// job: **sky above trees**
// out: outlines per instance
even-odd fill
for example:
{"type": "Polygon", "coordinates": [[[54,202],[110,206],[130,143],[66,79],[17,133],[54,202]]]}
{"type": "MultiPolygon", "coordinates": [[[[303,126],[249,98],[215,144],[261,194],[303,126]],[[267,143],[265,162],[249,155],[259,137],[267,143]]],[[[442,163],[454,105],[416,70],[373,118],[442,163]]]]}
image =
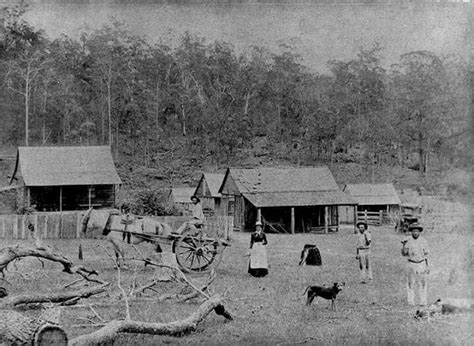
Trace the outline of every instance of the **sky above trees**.
{"type": "Polygon", "coordinates": [[[96,29],[109,22],[112,17],[125,23],[125,28],[134,34],[146,37],[151,42],[162,41],[171,46],[179,44],[179,39],[186,31],[203,37],[208,41],[221,40],[232,44],[240,54],[254,44],[279,54],[290,46],[295,53],[301,55],[303,64],[321,72],[327,72],[328,68],[326,62],[330,60],[348,60],[354,57],[361,48],[368,49],[378,42],[384,49],[380,64],[386,68],[398,60],[401,55],[416,50],[428,50],[438,55],[457,54],[467,60],[469,56],[469,30],[472,17],[472,7],[468,4],[337,4],[310,4],[302,2],[295,4],[285,4],[245,2],[229,2],[225,4],[175,4],[171,1],[164,4],[147,1],[122,2],[118,1],[83,2],[79,1],[48,1],[33,2],[24,18],[37,28],[44,29],[48,36],[55,38],[63,34],[77,38],[85,29],[96,29]]]}

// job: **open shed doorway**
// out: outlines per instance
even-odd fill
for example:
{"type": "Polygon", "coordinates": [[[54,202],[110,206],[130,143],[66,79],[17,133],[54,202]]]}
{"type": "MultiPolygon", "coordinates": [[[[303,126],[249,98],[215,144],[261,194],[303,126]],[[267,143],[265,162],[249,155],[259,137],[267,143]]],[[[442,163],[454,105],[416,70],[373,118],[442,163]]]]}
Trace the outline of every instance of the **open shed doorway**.
{"type": "Polygon", "coordinates": [[[264,232],[271,233],[291,233],[291,208],[285,207],[273,207],[269,208],[261,208],[262,221],[264,222],[264,232]]]}

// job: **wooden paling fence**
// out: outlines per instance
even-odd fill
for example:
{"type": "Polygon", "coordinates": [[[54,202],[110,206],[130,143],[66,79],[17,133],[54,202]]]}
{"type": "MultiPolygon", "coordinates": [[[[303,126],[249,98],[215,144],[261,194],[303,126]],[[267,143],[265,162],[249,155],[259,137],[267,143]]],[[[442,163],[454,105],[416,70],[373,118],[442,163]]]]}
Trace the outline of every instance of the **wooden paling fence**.
{"type": "MultiPolygon", "coordinates": [[[[81,231],[81,219],[86,211],[71,211],[69,212],[39,212],[32,215],[0,215],[0,239],[32,239],[32,235],[28,228],[28,223],[32,223],[42,239],[69,239],[84,238],[85,236],[81,231]]],[[[210,237],[229,239],[233,228],[233,217],[220,216],[207,218],[205,232],[210,237]]],[[[159,221],[168,223],[175,230],[185,221],[189,220],[189,217],[185,217],[165,216],[166,217],[153,216],[152,218],[159,221]]],[[[91,233],[90,237],[94,236],[91,233]]]]}
{"type": "Polygon", "coordinates": [[[382,211],[376,212],[369,212],[365,210],[366,211],[358,211],[357,214],[357,221],[364,221],[368,223],[366,224],[377,225],[381,225],[384,223],[390,222],[390,218],[388,217],[387,213],[382,211]]]}

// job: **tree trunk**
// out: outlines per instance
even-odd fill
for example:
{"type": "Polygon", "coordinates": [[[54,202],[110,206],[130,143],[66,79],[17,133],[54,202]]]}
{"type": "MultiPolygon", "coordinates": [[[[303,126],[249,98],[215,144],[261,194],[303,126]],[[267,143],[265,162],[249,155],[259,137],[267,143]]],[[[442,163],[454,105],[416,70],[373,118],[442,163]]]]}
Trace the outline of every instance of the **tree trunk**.
{"type": "Polygon", "coordinates": [[[101,139],[100,143],[103,145],[107,144],[106,143],[105,135],[106,131],[105,126],[105,116],[104,112],[103,93],[103,81],[101,78],[100,83],[100,96],[99,101],[100,105],[101,125],[101,139]]]}
{"type": "Polygon", "coordinates": [[[166,323],[154,323],[129,320],[119,321],[115,320],[110,322],[102,328],[90,334],[80,336],[70,341],[70,346],[79,345],[83,346],[87,345],[110,344],[122,333],[134,333],[158,335],[175,335],[183,333],[188,333],[196,330],[199,323],[203,321],[209,313],[213,311],[229,320],[233,319],[224,308],[221,302],[221,297],[217,295],[212,297],[201,304],[198,310],[185,319],[166,323]]]}
{"type": "Polygon", "coordinates": [[[28,146],[29,146],[29,87],[29,82],[28,78],[26,78],[25,83],[26,84],[25,87],[25,145],[28,146]]]}
{"type": "Polygon", "coordinates": [[[94,295],[106,292],[108,284],[103,285],[90,287],[80,290],[65,292],[41,294],[33,294],[14,296],[10,296],[3,298],[0,302],[0,309],[8,309],[27,304],[46,303],[69,303],[65,305],[72,305],[71,302],[76,302],[82,298],[88,298],[94,295]]]}
{"type": "Polygon", "coordinates": [[[107,96],[108,116],[108,142],[109,146],[112,146],[112,124],[111,105],[111,86],[110,67],[109,69],[109,77],[107,83],[107,96]]]}
{"type": "Polygon", "coordinates": [[[185,112],[184,105],[181,105],[182,115],[182,134],[185,138],[186,136],[186,116],[185,112]]]}
{"type": "Polygon", "coordinates": [[[27,345],[67,345],[68,339],[67,335],[63,329],[58,325],[42,319],[33,318],[25,316],[16,311],[8,310],[0,310],[0,344],[27,345]]]}

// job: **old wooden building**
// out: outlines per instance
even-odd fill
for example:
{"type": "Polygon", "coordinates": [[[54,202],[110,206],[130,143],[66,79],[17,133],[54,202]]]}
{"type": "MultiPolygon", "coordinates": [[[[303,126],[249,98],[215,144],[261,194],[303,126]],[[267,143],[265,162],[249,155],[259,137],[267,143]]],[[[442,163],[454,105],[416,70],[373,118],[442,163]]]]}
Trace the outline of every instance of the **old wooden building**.
{"type": "Polygon", "coordinates": [[[192,203],[191,198],[194,194],[195,188],[189,187],[174,187],[170,189],[168,197],[168,203],[172,206],[182,215],[186,215],[190,213],[192,203]]]}
{"type": "Polygon", "coordinates": [[[352,196],[357,203],[357,219],[364,219],[370,223],[379,224],[392,219],[399,212],[401,203],[400,198],[392,183],[383,183],[379,184],[346,184],[342,191],[352,196]]]}
{"type": "Polygon", "coordinates": [[[219,190],[222,184],[225,174],[207,173],[203,173],[194,193],[197,196],[201,199],[202,205],[204,210],[211,211],[213,215],[222,216],[228,215],[227,210],[223,209],[221,203],[222,196],[219,190]]]}
{"type": "Polygon", "coordinates": [[[18,185],[21,198],[24,207],[33,206],[39,211],[57,211],[86,209],[90,207],[105,208],[114,206],[116,198],[116,189],[122,183],[116,171],[110,147],[106,146],[82,146],[80,147],[18,147],[16,162],[10,183],[10,185],[18,185]]]}
{"type": "Polygon", "coordinates": [[[227,170],[221,187],[219,191],[222,195],[223,206],[230,201],[234,201],[234,229],[243,231],[253,230],[256,221],[260,220],[264,223],[266,231],[295,233],[296,232],[320,232],[337,231],[339,227],[338,206],[347,205],[354,207],[356,203],[351,197],[340,190],[329,168],[325,167],[235,169],[231,168],[227,170]]]}

